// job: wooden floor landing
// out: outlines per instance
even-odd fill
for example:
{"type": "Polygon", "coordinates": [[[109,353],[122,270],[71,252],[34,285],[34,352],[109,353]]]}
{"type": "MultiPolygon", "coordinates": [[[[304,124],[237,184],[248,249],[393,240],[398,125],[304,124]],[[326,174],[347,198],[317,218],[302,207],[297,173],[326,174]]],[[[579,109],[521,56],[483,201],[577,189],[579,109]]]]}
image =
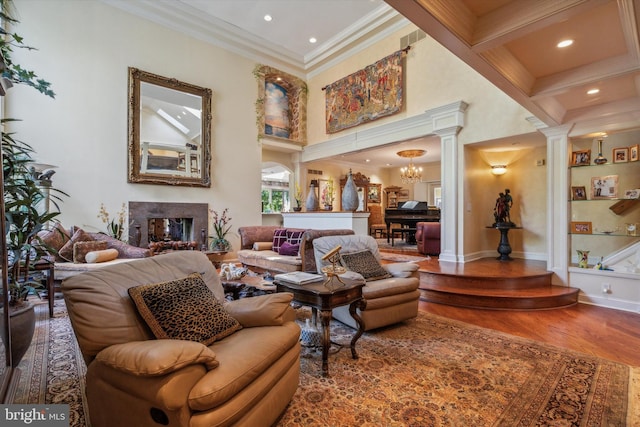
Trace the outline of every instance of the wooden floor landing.
{"type": "Polygon", "coordinates": [[[500,261],[494,258],[487,258],[466,263],[439,262],[436,256],[419,263],[421,300],[425,301],[462,307],[502,310],[536,310],[561,308],[577,304],[579,289],[562,286],[555,286],[551,284],[552,273],[547,271],[545,262],[517,259],[510,261],[500,261]]]}

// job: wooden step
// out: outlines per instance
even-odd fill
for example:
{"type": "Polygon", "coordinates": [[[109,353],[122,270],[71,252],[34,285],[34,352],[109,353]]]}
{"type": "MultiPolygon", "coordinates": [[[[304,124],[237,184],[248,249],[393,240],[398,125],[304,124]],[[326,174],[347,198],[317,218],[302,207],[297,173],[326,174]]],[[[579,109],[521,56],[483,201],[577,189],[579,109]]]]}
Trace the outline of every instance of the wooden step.
{"type": "Polygon", "coordinates": [[[431,302],[469,308],[513,310],[532,310],[562,308],[577,304],[579,289],[561,286],[550,286],[545,288],[521,290],[508,290],[500,291],[495,289],[489,290],[467,290],[459,288],[446,289],[445,287],[436,290],[419,288],[421,300],[431,302]]]}
{"type": "Polygon", "coordinates": [[[507,262],[495,260],[494,258],[475,261],[463,264],[453,263],[441,263],[433,258],[429,261],[419,263],[421,300],[437,303],[470,308],[506,310],[534,310],[560,308],[577,304],[579,289],[562,286],[551,285],[552,273],[546,270],[546,263],[538,261],[516,260],[507,262]]]}

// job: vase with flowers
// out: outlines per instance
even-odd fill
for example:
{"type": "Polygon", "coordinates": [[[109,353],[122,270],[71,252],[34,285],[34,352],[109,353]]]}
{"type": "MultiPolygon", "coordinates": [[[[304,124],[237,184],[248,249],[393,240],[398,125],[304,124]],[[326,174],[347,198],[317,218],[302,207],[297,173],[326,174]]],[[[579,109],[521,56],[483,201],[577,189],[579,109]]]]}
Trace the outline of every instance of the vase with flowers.
{"type": "Polygon", "coordinates": [[[125,231],[125,223],[126,207],[124,202],[123,202],[120,210],[117,215],[117,218],[111,218],[103,203],[101,203],[99,212],[98,216],[106,226],[107,231],[106,234],[118,240],[122,241],[122,237],[125,231]]]}
{"type": "Polygon", "coordinates": [[[333,204],[335,188],[333,179],[329,178],[326,184],[322,190],[321,199],[323,206],[324,210],[331,211],[333,208],[333,204]]]}
{"type": "Polygon", "coordinates": [[[231,245],[226,237],[230,231],[232,226],[231,226],[230,222],[232,218],[228,216],[228,208],[225,208],[220,215],[216,210],[209,209],[212,220],[213,235],[208,237],[211,239],[210,248],[212,251],[221,252],[227,252],[231,249],[231,245]]]}
{"type": "Polygon", "coordinates": [[[296,204],[295,208],[294,206],[293,208],[294,212],[300,212],[302,209],[301,203],[303,198],[302,192],[300,186],[298,182],[296,182],[295,185],[295,190],[294,197],[296,204]]]}

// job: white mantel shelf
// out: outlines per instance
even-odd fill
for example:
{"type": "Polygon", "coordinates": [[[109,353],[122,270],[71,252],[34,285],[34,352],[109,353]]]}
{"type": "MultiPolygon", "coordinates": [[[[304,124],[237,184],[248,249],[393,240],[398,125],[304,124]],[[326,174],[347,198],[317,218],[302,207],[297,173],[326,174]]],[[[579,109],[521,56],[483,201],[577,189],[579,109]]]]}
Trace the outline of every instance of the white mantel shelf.
{"type": "Polygon", "coordinates": [[[284,221],[282,225],[286,228],[327,229],[351,229],[357,234],[368,235],[368,222],[369,212],[326,211],[315,211],[313,212],[283,212],[282,215],[284,221]]]}

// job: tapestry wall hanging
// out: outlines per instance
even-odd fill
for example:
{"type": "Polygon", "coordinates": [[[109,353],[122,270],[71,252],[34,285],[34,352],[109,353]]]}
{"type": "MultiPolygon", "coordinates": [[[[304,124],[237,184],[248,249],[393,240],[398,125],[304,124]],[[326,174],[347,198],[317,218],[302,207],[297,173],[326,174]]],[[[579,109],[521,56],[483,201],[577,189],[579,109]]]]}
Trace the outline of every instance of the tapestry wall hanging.
{"type": "Polygon", "coordinates": [[[325,87],[326,132],[330,134],[400,112],[403,105],[403,62],[405,50],[401,50],[378,61],[352,74],[325,87]]]}

